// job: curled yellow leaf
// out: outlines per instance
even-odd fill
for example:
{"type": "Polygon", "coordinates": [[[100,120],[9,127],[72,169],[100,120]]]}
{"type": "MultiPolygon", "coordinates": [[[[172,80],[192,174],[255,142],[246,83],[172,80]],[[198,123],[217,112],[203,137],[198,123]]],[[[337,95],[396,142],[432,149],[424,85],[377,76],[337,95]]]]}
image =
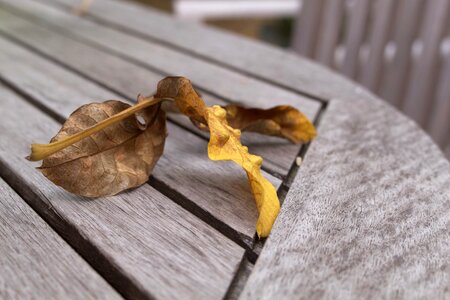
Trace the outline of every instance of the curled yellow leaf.
{"type": "Polygon", "coordinates": [[[277,216],[280,209],[280,203],[275,188],[261,173],[260,169],[263,159],[259,156],[249,154],[247,147],[242,145],[240,141],[240,137],[241,133],[239,129],[235,129],[228,125],[226,118],[226,110],[218,106],[214,106],[206,108],[206,119],[210,132],[210,140],[208,146],[208,155],[211,160],[230,160],[240,165],[246,171],[251,188],[259,213],[259,217],[256,226],[256,230],[259,237],[267,237],[277,216]]]}

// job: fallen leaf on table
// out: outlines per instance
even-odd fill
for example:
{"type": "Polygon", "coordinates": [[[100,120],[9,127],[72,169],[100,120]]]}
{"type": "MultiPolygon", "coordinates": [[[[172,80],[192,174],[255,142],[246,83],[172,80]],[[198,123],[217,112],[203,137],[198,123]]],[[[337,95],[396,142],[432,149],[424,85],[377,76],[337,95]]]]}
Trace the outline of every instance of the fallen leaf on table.
{"type": "MultiPolygon", "coordinates": [[[[146,182],[153,168],[163,152],[166,135],[165,114],[157,105],[140,111],[141,115],[145,115],[145,121],[149,122],[147,128],[143,128],[133,115],[107,127],[57,152],[43,160],[42,165],[39,169],[48,179],[70,192],[87,197],[96,197],[113,195],[127,189],[139,186],[146,182]]],[[[96,125],[100,122],[131,107],[127,104],[119,101],[111,100],[100,103],[92,103],[81,107],[72,113],[56,136],[52,138],[51,143],[56,142],[96,125]]]]}
{"type": "Polygon", "coordinates": [[[259,156],[249,154],[247,147],[241,145],[240,138],[241,133],[239,129],[235,129],[229,126],[226,119],[226,110],[217,105],[207,109],[206,116],[208,126],[210,130],[210,140],[208,146],[208,155],[211,160],[232,160],[243,168],[246,172],[259,213],[259,217],[256,226],[256,230],[259,237],[267,237],[278,214],[280,207],[279,200],[275,188],[261,173],[260,169],[263,159],[259,156]]]}
{"type": "Polygon", "coordinates": [[[247,131],[255,132],[263,134],[282,137],[287,139],[294,143],[307,142],[313,139],[316,135],[316,131],[314,126],[305,115],[293,107],[285,105],[277,106],[269,109],[247,108],[236,105],[228,105],[224,107],[227,113],[227,120],[231,127],[247,131]]]}
{"type": "Polygon", "coordinates": [[[240,141],[241,129],[271,135],[281,136],[297,143],[311,140],[315,135],[315,128],[300,111],[288,106],[278,106],[268,110],[241,107],[232,105],[223,108],[219,106],[207,107],[199,94],[188,79],[183,77],[167,77],[159,82],[156,94],[152,97],[147,98],[139,96],[136,105],[132,106],[115,100],[85,105],[76,110],[67,120],[58,134],[52,139],[50,144],[33,144],[30,160],[44,160],[40,170],[48,178],[68,191],[80,195],[91,197],[113,195],[121,191],[138,186],[146,182],[163,151],[166,135],[165,112],[161,108],[163,100],[172,102],[164,106],[171,111],[178,111],[190,118],[197,127],[210,132],[210,139],[208,145],[208,155],[211,160],[230,160],[241,166],[245,170],[259,213],[256,230],[259,237],[267,237],[280,210],[280,205],[275,187],[261,174],[262,157],[248,153],[248,148],[242,145],[240,141]]]}
{"type": "Polygon", "coordinates": [[[169,77],[159,82],[157,92],[155,98],[173,98],[181,113],[187,115],[194,123],[206,125],[210,132],[210,140],[208,146],[208,155],[211,160],[230,160],[241,166],[246,172],[255,201],[259,212],[259,216],[256,227],[257,233],[259,237],[267,237],[278,214],[280,205],[275,188],[267,179],[262,176],[260,169],[262,162],[262,157],[248,154],[248,148],[242,145],[240,141],[240,130],[230,127],[227,122],[225,110],[219,106],[207,107],[188,79],[181,77],[169,77]]]}

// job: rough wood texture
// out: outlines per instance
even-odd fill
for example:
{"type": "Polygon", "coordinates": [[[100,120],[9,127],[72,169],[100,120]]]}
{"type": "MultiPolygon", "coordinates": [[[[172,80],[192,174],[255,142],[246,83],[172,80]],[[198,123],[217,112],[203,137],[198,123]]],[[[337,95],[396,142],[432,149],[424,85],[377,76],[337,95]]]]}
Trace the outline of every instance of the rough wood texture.
{"type": "Polygon", "coordinates": [[[351,102],[351,110],[346,100],[332,100],[321,122],[318,138],[312,143],[298,174],[285,200],[280,214],[242,294],[242,299],[442,299],[450,298],[450,213],[450,165],[430,138],[412,122],[381,102],[362,100],[351,102]]]}
{"type": "MultiPolygon", "coordinates": [[[[181,49],[191,54],[263,80],[301,93],[305,92],[328,99],[334,97],[353,97],[355,87],[353,83],[342,76],[332,72],[308,60],[275,47],[252,40],[243,38],[227,32],[193,23],[175,19],[137,3],[121,0],[98,0],[93,2],[86,17],[95,19],[108,26],[117,28],[131,34],[158,41],[176,49],[181,49]],[[240,45],[235,48],[231,45],[240,45]],[[323,77],[325,71],[327,76],[323,77]]],[[[79,0],[51,0],[56,4],[64,4],[67,11],[71,11],[79,0]]]]}
{"type": "MultiPolygon", "coordinates": [[[[36,19],[41,23],[46,24],[53,32],[41,30],[39,35],[39,45],[31,44],[61,61],[105,84],[132,98],[143,89],[152,89],[158,80],[167,75],[181,74],[191,79],[211,103],[220,103],[222,99],[243,103],[244,105],[268,108],[281,103],[293,105],[305,113],[310,119],[314,119],[320,107],[320,103],[280,88],[265,84],[252,78],[238,74],[222,67],[168,48],[151,41],[146,41],[78,17],[50,6],[31,1],[12,1],[6,0],[2,2],[31,15],[30,21],[36,19]],[[66,38],[68,37],[80,40],[94,48],[99,48],[103,51],[85,46],[80,47],[89,49],[84,50],[90,61],[101,55],[113,56],[117,55],[125,59],[111,59],[117,70],[122,69],[120,65],[129,65],[125,68],[137,76],[132,83],[116,75],[112,78],[111,72],[100,72],[98,66],[96,72],[91,72],[92,66],[86,67],[84,62],[80,64],[76,61],[87,59],[83,57],[74,57],[73,54],[79,52],[77,43],[66,38]],[[66,37],[59,45],[48,44],[42,41],[55,38],[55,30],[66,37]],[[70,52],[53,53],[62,47],[67,48],[67,43],[72,44],[70,52]],[[105,54],[105,50],[114,54],[105,54]],[[144,73],[151,73],[146,76],[140,74],[144,73]],[[115,81],[119,83],[114,86],[115,81]]],[[[270,170],[282,176],[286,175],[300,148],[298,145],[292,145],[280,139],[270,139],[269,143],[275,147],[262,146],[266,140],[251,135],[243,142],[250,144],[250,149],[267,159],[263,165],[270,170]]],[[[35,25],[28,22],[28,26],[35,27],[35,25]]],[[[4,16],[5,24],[9,17],[4,16]]],[[[28,43],[32,37],[26,37],[28,43]]],[[[26,22],[20,26],[27,27],[26,22]]],[[[20,34],[12,33],[19,38],[20,34]]]]}
{"type": "Polygon", "coordinates": [[[0,178],[0,238],[0,298],[7,299],[121,299],[120,295],[115,291],[59,236],[54,232],[50,226],[46,223],[0,178]]]}
{"type": "Polygon", "coordinates": [[[74,196],[57,187],[43,177],[24,157],[28,151],[30,141],[43,141],[56,132],[61,125],[1,85],[0,90],[1,99],[0,106],[2,139],[0,139],[0,175],[7,178],[15,189],[19,191],[34,209],[40,213],[86,260],[120,292],[131,299],[139,298],[178,299],[182,298],[203,299],[219,298],[223,297],[244,254],[244,250],[148,185],[112,197],[91,199],[74,196]]]}
{"type": "MultiPolygon", "coordinates": [[[[180,194],[186,199],[182,201],[189,201],[227,226],[224,230],[228,230],[232,237],[250,245],[253,239],[257,217],[257,210],[247,182],[247,178],[244,172],[236,165],[230,162],[213,162],[208,159],[206,141],[176,126],[169,124],[168,128],[169,136],[166,141],[164,153],[154,170],[153,175],[160,185],[161,189],[169,192],[171,197],[179,197],[176,193],[180,194]]],[[[121,97],[98,86],[50,62],[23,48],[0,38],[0,76],[26,93],[33,96],[40,104],[50,110],[62,120],[78,107],[88,102],[106,99],[116,99],[121,97]],[[42,70],[46,70],[43,75],[42,70]]],[[[265,175],[278,187],[281,181],[266,173],[265,175]]],[[[40,141],[28,141],[31,142],[47,142],[51,135],[40,141]]]]}

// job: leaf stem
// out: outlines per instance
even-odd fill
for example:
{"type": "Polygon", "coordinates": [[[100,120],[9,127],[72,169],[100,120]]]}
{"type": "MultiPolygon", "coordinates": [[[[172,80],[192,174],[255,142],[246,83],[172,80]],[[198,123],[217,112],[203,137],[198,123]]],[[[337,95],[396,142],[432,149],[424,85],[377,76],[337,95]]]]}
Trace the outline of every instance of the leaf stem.
{"type": "Polygon", "coordinates": [[[132,115],[138,111],[148,107],[152,106],[161,102],[164,100],[170,100],[167,98],[158,98],[150,97],[139,103],[124,110],[119,113],[112,116],[88,128],[73,135],[52,143],[46,144],[31,144],[31,154],[27,158],[28,160],[33,161],[37,161],[42,160],[55,153],[95,133],[100,131],[109,126],[119,122],[124,119],[132,115]]]}

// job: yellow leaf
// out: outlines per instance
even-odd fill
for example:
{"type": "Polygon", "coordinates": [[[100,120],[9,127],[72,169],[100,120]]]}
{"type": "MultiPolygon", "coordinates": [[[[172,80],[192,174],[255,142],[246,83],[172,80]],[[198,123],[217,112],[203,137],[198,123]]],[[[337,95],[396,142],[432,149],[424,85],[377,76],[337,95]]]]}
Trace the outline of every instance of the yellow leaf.
{"type": "Polygon", "coordinates": [[[240,141],[240,137],[241,133],[239,129],[234,129],[228,125],[226,118],[226,110],[218,106],[214,106],[206,108],[206,119],[210,132],[210,140],[208,146],[208,155],[211,160],[231,160],[240,165],[246,171],[259,213],[259,217],[256,226],[256,230],[259,237],[267,237],[278,214],[280,205],[276,191],[274,187],[266,178],[262,176],[260,169],[263,159],[259,156],[249,154],[248,148],[242,145],[240,141]]]}

